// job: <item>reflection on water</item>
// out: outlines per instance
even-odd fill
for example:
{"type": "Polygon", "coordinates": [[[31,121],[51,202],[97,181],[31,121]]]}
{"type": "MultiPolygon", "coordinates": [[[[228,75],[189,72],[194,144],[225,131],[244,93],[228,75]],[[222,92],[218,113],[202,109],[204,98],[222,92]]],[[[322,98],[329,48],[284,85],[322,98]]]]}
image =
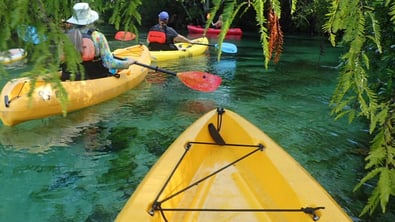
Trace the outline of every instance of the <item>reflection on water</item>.
{"type": "MultiPolygon", "coordinates": [[[[66,147],[72,145],[75,139],[84,135],[86,143],[85,144],[87,149],[94,149],[91,147],[98,147],[103,145],[103,143],[97,143],[102,138],[97,135],[99,132],[97,126],[104,122],[113,115],[117,113],[121,106],[126,100],[137,96],[127,92],[126,94],[108,102],[81,110],[76,112],[70,113],[66,117],[60,116],[62,115],[27,122],[11,127],[2,126],[0,129],[0,143],[7,149],[20,150],[26,150],[30,152],[37,153],[45,152],[53,147],[66,147]],[[89,137],[96,137],[94,139],[89,137]]],[[[140,87],[140,88],[148,86],[144,82],[140,87]]]]}
{"type": "Polygon", "coordinates": [[[69,114],[66,118],[60,116],[36,121],[32,121],[25,124],[18,125],[14,127],[2,127],[0,130],[0,140],[2,145],[14,149],[28,149],[32,152],[44,152],[54,146],[60,146],[64,147],[72,144],[74,138],[80,136],[83,130],[91,125],[97,124],[103,116],[105,119],[105,114],[101,117],[90,108],[89,109],[74,113],[69,114]]]}
{"type": "Polygon", "coordinates": [[[9,64],[3,65],[4,67],[7,71],[20,70],[26,68],[26,65],[27,59],[23,59],[9,64]]]}
{"type": "MultiPolygon", "coordinates": [[[[108,102],[69,114],[66,118],[54,117],[31,121],[12,127],[0,126],[0,178],[2,185],[0,192],[0,221],[112,221],[150,167],[180,133],[195,120],[208,111],[220,106],[234,111],[247,118],[273,138],[311,173],[358,222],[357,216],[367,200],[368,190],[361,192],[351,192],[355,185],[363,176],[363,152],[368,141],[365,122],[357,120],[350,126],[344,118],[336,122],[330,115],[328,104],[335,86],[337,75],[336,70],[325,66],[336,66],[341,49],[332,48],[321,40],[294,38],[286,39],[280,63],[265,69],[261,49],[257,38],[246,35],[239,41],[230,40],[239,47],[239,53],[235,55],[224,55],[218,62],[213,47],[204,55],[194,58],[155,64],[162,68],[175,72],[194,71],[205,71],[221,76],[223,81],[219,89],[212,93],[203,93],[189,89],[176,77],[161,73],[150,72],[144,84],[108,102]],[[21,211],[21,206],[29,206],[21,211]]],[[[395,215],[390,211],[385,216],[375,215],[375,219],[386,222],[395,215]]],[[[128,43],[114,41],[109,43],[123,48],[128,43]]]]}
{"type": "Polygon", "coordinates": [[[152,65],[175,72],[194,71],[194,70],[199,71],[205,71],[201,68],[209,65],[208,63],[210,58],[210,54],[208,50],[205,54],[193,57],[194,58],[186,58],[178,60],[162,61],[157,62],[152,65]],[[191,63],[190,59],[193,59],[193,63],[191,63]]]}
{"type": "Polygon", "coordinates": [[[236,59],[234,58],[223,58],[219,61],[217,61],[213,63],[212,67],[215,71],[215,74],[220,75],[223,79],[232,80],[233,80],[235,75],[236,69],[236,59]]]}

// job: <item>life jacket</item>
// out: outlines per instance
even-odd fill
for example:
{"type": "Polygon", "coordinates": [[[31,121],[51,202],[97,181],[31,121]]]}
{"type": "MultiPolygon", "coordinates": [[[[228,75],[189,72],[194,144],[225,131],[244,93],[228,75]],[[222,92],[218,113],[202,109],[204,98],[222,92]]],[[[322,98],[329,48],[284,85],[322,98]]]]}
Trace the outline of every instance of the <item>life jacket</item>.
{"type": "Polygon", "coordinates": [[[151,43],[156,43],[165,44],[166,42],[166,33],[162,31],[158,30],[151,30],[150,32],[149,30],[148,37],[148,41],[151,43]]]}
{"type": "Polygon", "coordinates": [[[81,53],[82,61],[86,62],[87,61],[93,61],[95,58],[96,52],[96,48],[93,41],[92,36],[92,32],[91,30],[86,33],[82,33],[82,51],[81,53]]]}
{"type": "Polygon", "coordinates": [[[162,30],[159,25],[157,25],[153,26],[148,33],[147,39],[149,42],[148,46],[149,50],[154,51],[162,51],[173,50],[177,50],[177,48],[172,41],[172,39],[167,37],[167,26],[164,26],[164,30],[162,30]]]}
{"type": "MultiPolygon", "coordinates": [[[[99,49],[95,47],[92,37],[93,31],[90,30],[86,33],[81,33],[82,37],[82,47],[83,49],[81,53],[82,61],[83,59],[82,65],[85,72],[85,79],[93,79],[106,77],[110,75],[109,69],[104,66],[99,53],[99,49]],[[97,56],[96,54],[97,51],[97,56]]],[[[80,71],[77,72],[74,78],[71,77],[71,72],[68,71],[67,64],[65,63],[61,65],[62,71],[61,81],[70,80],[82,80],[82,76],[80,71]]]]}

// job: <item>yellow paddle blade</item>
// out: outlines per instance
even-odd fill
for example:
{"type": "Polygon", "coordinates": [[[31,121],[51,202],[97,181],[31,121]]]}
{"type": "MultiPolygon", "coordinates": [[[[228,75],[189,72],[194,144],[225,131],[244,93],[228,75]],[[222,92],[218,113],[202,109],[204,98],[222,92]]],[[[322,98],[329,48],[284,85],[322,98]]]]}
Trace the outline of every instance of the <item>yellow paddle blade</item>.
{"type": "Polygon", "coordinates": [[[177,77],[186,85],[191,88],[195,90],[206,92],[212,92],[216,90],[220,85],[222,81],[222,78],[218,76],[206,72],[196,71],[190,71],[186,72],[183,72],[177,73],[177,77]]]}

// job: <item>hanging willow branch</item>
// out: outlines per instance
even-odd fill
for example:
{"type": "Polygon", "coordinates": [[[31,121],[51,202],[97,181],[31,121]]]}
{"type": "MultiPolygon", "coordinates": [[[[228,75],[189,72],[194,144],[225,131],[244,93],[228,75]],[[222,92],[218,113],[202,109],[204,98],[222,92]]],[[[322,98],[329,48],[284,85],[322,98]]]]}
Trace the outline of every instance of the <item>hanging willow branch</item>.
{"type": "Polygon", "coordinates": [[[268,19],[268,29],[270,34],[269,41],[269,56],[271,59],[274,53],[274,58],[273,60],[276,64],[279,60],[282,52],[283,40],[283,35],[280,24],[279,23],[279,18],[276,14],[273,9],[269,9],[268,19]]]}
{"type": "MultiPolygon", "coordinates": [[[[31,77],[33,84],[35,80],[45,76],[44,80],[52,84],[53,87],[58,90],[63,109],[65,113],[67,102],[67,93],[65,92],[58,76],[59,65],[66,60],[71,71],[76,71],[80,61],[79,54],[74,48],[64,32],[63,21],[71,16],[73,4],[80,1],[70,0],[1,0],[0,5],[0,23],[1,27],[0,36],[0,51],[5,51],[11,48],[23,48],[28,54],[28,60],[31,65],[31,69],[21,74],[21,76],[31,77]],[[31,41],[35,35],[38,36],[38,43],[31,41]],[[29,32],[29,27],[34,27],[34,33],[29,32]]],[[[99,22],[114,24],[116,30],[122,26],[123,30],[132,30],[138,34],[136,26],[141,23],[141,17],[137,8],[142,4],[140,0],[119,0],[115,1],[89,1],[92,9],[99,12],[100,16],[99,22]],[[111,12],[111,17],[106,21],[106,12],[111,12]]],[[[0,64],[0,80],[5,77],[9,78],[8,73],[2,64],[0,64]]]]}
{"type": "Polygon", "coordinates": [[[395,196],[395,142],[394,137],[395,107],[394,103],[395,89],[392,82],[395,78],[394,53],[390,50],[382,50],[392,47],[393,42],[385,40],[381,35],[386,35],[388,39],[393,39],[395,23],[393,27],[387,25],[389,14],[393,20],[395,13],[395,7],[389,5],[389,1],[384,5],[378,6],[375,1],[366,1],[356,0],[344,1],[332,0],[327,22],[323,29],[328,32],[332,44],[336,46],[336,34],[341,32],[342,43],[350,49],[342,57],[344,64],[341,70],[339,81],[331,101],[333,108],[332,113],[338,118],[348,115],[350,121],[359,116],[365,117],[369,122],[369,132],[373,135],[369,155],[365,158],[367,173],[355,187],[355,191],[371,180],[376,181],[376,185],[371,193],[367,203],[360,215],[373,214],[379,206],[384,214],[390,198],[395,196]],[[379,22],[384,22],[385,26],[381,27],[379,22]],[[386,28],[386,32],[382,32],[382,28],[386,28]]]}
{"type": "MultiPolygon", "coordinates": [[[[263,54],[265,59],[265,68],[267,68],[270,60],[271,60],[271,53],[274,53],[275,57],[275,62],[278,62],[282,49],[283,36],[279,22],[279,16],[281,13],[281,5],[279,0],[213,0],[212,2],[213,6],[210,12],[210,15],[215,15],[219,10],[220,6],[223,6],[223,24],[220,35],[218,37],[218,43],[220,47],[226,35],[226,33],[230,27],[234,18],[237,16],[241,17],[247,10],[252,8],[256,13],[256,20],[258,28],[260,35],[261,45],[263,50],[263,54]],[[270,5],[273,10],[277,20],[274,24],[273,33],[277,36],[271,38],[273,42],[273,47],[271,51],[269,49],[269,40],[268,21],[265,15],[265,5],[270,5]]],[[[207,29],[213,20],[214,16],[210,16],[207,21],[206,28],[207,29]]],[[[292,3],[292,10],[293,12],[297,1],[295,0],[292,3]]],[[[217,57],[220,58],[221,52],[220,50],[217,57]]]]}

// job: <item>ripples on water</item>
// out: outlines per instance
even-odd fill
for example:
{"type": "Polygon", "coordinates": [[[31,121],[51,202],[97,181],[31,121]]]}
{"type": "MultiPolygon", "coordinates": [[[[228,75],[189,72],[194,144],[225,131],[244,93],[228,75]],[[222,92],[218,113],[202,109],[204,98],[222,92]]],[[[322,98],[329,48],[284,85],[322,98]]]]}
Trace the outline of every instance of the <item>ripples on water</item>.
{"type": "MultiPolygon", "coordinates": [[[[256,38],[245,36],[241,41],[229,40],[239,46],[239,53],[233,56],[224,54],[221,61],[216,60],[215,50],[211,48],[206,55],[191,59],[155,64],[163,68],[176,72],[191,71],[204,71],[216,74],[224,78],[221,86],[215,93],[203,93],[191,90],[176,77],[151,72],[143,84],[111,101],[70,114],[66,118],[54,117],[32,121],[12,127],[0,126],[0,176],[2,183],[0,194],[0,221],[112,221],[145,174],[172,141],[188,126],[206,112],[220,106],[236,111],[263,130],[300,162],[335,198],[356,220],[367,196],[361,192],[353,193],[352,189],[363,175],[363,156],[358,153],[368,142],[365,123],[356,120],[351,126],[344,120],[334,121],[328,106],[336,81],[337,74],[335,69],[341,49],[332,48],[322,40],[295,38],[286,39],[280,63],[265,69],[261,49],[256,38]]],[[[126,46],[126,43],[110,42],[113,48],[126,46]]],[[[392,215],[379,219],[384,222],[392,215]]]]}

